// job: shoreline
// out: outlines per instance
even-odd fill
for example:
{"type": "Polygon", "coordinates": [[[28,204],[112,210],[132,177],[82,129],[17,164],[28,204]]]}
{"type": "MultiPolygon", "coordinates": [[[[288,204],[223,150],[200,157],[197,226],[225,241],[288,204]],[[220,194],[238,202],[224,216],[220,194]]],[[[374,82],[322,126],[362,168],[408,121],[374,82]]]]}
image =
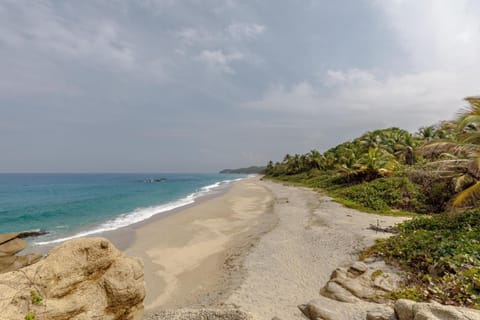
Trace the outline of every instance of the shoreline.
{"type": "MultiPolygon", "coordinates": [[[[62,237],[74,237],[71,239],[90,237],[104,237],[110,240],[119,250],[123,251],[129,247],[133,243],[134,239],[135,230],[142,226],[176,213],[189,208],[213,198],[220,197],[224,194],[237,182],[255,177],[248,177],[231,180],[224,180],[228,183],[221,184],[216,188],[209,192],[196,197],[193,202],[165,211],[156,213],[148,218],[117,229],[97,232],[82,236],[76,236],[78,233],[87,232],[91,229],[89,228],[77,230],[75,233],[63,235],[62,237]]],[[[47,254],[52,249],[64,242],[70,240],[70,239],[60,242],[41,244],[34,244],[30,245],[23,251],[26,253],[37,252],[35,253],[47,254]]],[[[219,184],[225,181],[218,181],[219,184]]]]}
{"type": "Polygon", "coordinates": [[[106,231],[101,233],[95,234],[92,236],[99,236],[108,238],[119,250],[124,251],[131,247],[135,240],[135,234],[139,229],[152,223],[155,223],[177,213],[194,207],[206,201],[220,197],[221,197],[231,189],[235,183],[251,178],[245,178],[242,180],[236,181],[232,181],[211,193],[203,195],[195,199],[193,203],[187,204],[164,212],[158,213],[149,218],[115,230],[106,231]]]}

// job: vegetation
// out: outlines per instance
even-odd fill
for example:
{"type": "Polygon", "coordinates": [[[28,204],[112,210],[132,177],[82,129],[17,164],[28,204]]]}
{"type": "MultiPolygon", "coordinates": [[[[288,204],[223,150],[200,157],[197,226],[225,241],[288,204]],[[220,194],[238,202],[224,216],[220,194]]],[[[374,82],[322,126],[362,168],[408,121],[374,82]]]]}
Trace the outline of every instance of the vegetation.
{"type": "Polygon", "coordinates": [[[390,238],[378,241],[369,251],[381,256],[391,263],[397,264],[408,272],[408,287],[395,294],[400,297],[406,294],[415,295],[419,300],[433,299],[446,304],[457,304],[476,307],[480,307],[480,211],[474,210],[453,217],[445,214],[434,217],[422,217],[406,222],[399,226],[400,234],[390,238]]]}
{"type": "Polygon", "coordinates": [[[381,255],[388,261],[401,267],[407,272],[408,286],[392,295],[397,298],[404,297],[419,300],[433,299],[444,303],[480,307],[480,97],[471,97],[466,99],[469,107],[461,111],[457,119],[421,128],[414,134],[398,128],[392,128],[370,131],[357,138],[334,147],[322,153],[314,150],[302,155],[286,155],[281,162],[269,162],[265,170],[266,177],[322,190],[338,201],[351,207],[384,214],[415,212],[422,215],[399,226],[399,234],[381,241],[364,253],[381,255]]]}
{"type": "Polygon", "coordinates": [[[400,209],[411,210],[421,213],[439,213],[451,210],[463,210],[477,207],[480,196],[480,98],[466,98],[469,105],[455,121],[444,121],[436,125],[421,128],[414,134],[398,128],[392,128],[370,131],[355,139],[341,144],[321,153],[315,149],[305,154],[286,155],[282,162],[269,162],[265,169],[266,177],[299,183],[329,191],[344,189],[354,186],[358,186],[353,193],[346,191],[332,194],[379,212],[400,209]],[[403,181],[403,192],[408,201],[380,202],[379,197],[387,196],[388,192],[380,192],[380,189],[386,190],[398,181],[403,181]],[[369,194],[379,201],[366,201],[366,197],[358,197],[359,189],[369,189],[363,192],[383,193],[379,195],[369,194]],[[376,181],[374,185],[367,184],[372,181],[376,181]]]}
{"type": "Polygon", "coordinates": [[[36,316],[34,313],[30,312],[26,314],[24,318],[26,320],[33,320],[37,317],[36,316]]]}
{"type": "Polygon", "coordinates": [[[36,305],[40,304],[43,300],[43,299],[36,291],[32,290],[30,293],[32,299],[32,303],[36,305]]]}

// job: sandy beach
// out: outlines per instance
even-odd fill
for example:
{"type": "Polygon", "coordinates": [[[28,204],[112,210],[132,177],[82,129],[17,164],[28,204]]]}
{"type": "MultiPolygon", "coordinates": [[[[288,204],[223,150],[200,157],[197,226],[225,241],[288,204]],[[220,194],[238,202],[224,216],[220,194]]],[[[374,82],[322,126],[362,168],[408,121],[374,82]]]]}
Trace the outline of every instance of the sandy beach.
{"type": "Polygon", "coordinates": [[[134,239],[125,252],[129,255],[138,256],[144,259],[147,289],[146,316],[160,309],[211,307],[235,307],[248,312],[256,319],[272,319],[275,315],[285,319],[303,319],[296,305],[317,297],[319,288],[325,284],[334,268],[353,262],[361,249],[373,243],[374,239],[387,235],[367,229],[371,224],[387,226],[400,222],[406,218],[373,215],[346,208],[311,190],[252,178],[235,183],[225,194],[202,202],[189,208],[140,226],[134,230],[134,239]]]}
{"type": "Polygon", "coordinates": [[[125,252],[129,255],[141,257],[145,263],[145,277],[147,285],[147,297],[145,303],[147,313],[160,308],[173,308],[187,306],[199,306],[216,305],[225,301],[229,293],[242,282],[244,271],[241,267],[241,262],[248,251],[258,240],[260,236],[271,229],[276,224],[277,218],[272,209],[273,198],[271,192],[259,182],[257,177],[236,183],[224,195],[203,201],[198,204],[170,215],[142,225],[134,230],[134,241],[125,252]]]}

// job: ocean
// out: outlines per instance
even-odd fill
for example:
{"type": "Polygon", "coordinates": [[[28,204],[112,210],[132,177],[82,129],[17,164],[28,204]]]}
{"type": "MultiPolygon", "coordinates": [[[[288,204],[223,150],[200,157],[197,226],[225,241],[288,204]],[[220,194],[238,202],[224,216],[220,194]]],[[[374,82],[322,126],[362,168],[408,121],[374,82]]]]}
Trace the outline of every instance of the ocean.
{"type": "Polygon", "coordinates": [[[194,203],[200,197],[220,192],[233,181],[245,178],[245,175],[217,174],[0,174],[0,233],[36,230],[48,231],[47,235],[37,237],[30,241],[32,245],[41,245],[61,242],[72,238],[97,234],[106,231],[115,230],[147,219],[155,215],[164,214],[171,210],[194,203]]]}

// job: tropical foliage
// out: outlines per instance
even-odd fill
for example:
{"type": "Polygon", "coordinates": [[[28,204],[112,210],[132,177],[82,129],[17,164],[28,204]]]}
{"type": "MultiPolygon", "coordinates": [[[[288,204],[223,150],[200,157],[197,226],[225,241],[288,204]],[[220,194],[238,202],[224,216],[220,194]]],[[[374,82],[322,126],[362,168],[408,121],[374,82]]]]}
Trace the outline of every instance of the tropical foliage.
{"type": "MultiPolygon", "coordinates": [[[[379,241],[369,250],[366,255],[373,253],[381,256],[391,263],[397,264],[407,271],[408,291],[415,290],[415,296],[420,300],[435,300],[448,304],[457,304],[475,307],[480,307],[480,245],[480,212],[476,210],[452,217],[443,214],[434,218],[428,217],[423,217],[412,220],[399,226],[400,230],[399,235],[379,241]]],[[[399,293],[405,293],[405,289],[399,293]]]]}
{"type": "MultiPolygon", "coordinates": [[[[480,97],[471,97],[466,99],[468,105],[454,121],[443,121],[438,124],[421,128],[413,134],[398,128],[392,128],[370,131],[357,138],[334,147],[322,153],[314,149],[305,154],[286,155],[282,161],[277,163],[269,162],[265,171],[267,176],[285,180],[291,179],[296,175],[306,174],[311,181],[316,179],[325,180],[324,176],[330,176],[332,185],[323,186],[332,189],[366,183],[382,178],[384,183],[388,178],[401,177],[407,178],[418,189],[420,194],[424,194],[413,209],[420,213],[431,212],[442,212],[448,210],[463,210],[476,207],[480,198],[480,97]]],[[[396,206],[381,207],[377,205],[367,205],[370,209],[379,210],[396,209],[396,206]]],[[[344,191],[343,197],[353,201],[359,201],[344,191]]]]}

